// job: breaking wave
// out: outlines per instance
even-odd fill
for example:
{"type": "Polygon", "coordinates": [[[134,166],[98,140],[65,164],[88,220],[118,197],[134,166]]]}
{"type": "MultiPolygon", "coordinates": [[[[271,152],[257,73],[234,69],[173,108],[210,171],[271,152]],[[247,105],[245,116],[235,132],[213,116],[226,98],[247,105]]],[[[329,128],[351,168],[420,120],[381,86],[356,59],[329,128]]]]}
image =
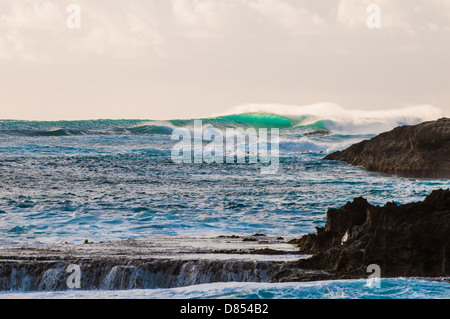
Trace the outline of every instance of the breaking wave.
{"type": "MultiPolygon", "coordinates": [[[[275,114],[291,121],[290,127],[302,127],[317,130],[327,130],[343,134],[377,134],[392,129],[397,126],[406,125],[414,125],[426,121],[435,120],[443,116],[443,112],[437,107],[430,105],[423,105],[407,107],[398,109],[378,110],[373,111],[365,110],[350,110],[333,103],[321,103],[311,105],[303,106],[272,104],[245,104],[234,108],[228,111],[229,114],[275,114]]],[[[225,118],[232,115],[221,115],[225,118]]]]}
{"type": "MultiPolygon", "coordinates": [[[[305,106],[296,106],[272,104],[247,104],[236,107],[224,114],[206,118],[198,118],[206,125],[211,125],[220,128],[252,127],[257,128],[278,128],[286,130],[298,130],[302,132],[327,131],[337,134],[376,134],[392,129],[397,126],[418,124],[424,121],[433,120],[443,116],[442,110],[430,105],[425,105],[409,107],[399,109],[370,111],[364,110],[349,110],[333,103],[322,103],[305,106]]],[[[100,120],[43,122],[39,121],[22,121],[6,120],[0,121],[0,135],[48,137],[60,137],[78,135],[170,135],[175,127],[192,127],[194,119],[179,119],[165,121],[143,120],[100,120]]]]}

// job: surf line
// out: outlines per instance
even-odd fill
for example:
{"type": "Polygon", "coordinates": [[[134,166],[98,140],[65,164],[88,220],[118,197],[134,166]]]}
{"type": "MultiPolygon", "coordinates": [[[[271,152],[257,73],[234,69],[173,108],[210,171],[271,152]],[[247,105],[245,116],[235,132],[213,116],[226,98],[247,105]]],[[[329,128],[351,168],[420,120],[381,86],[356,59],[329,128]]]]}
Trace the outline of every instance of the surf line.
{"type": "Polygon", "coordinates": [[[195,120],[193,132],[187,128],[177,128],[173,130],[171,138],[173,140],[180,141],[172,148],[171,155],[172,162],[179,164],[184,163],[191,163],[198,164],[205,163],[210,164],[214,163],[221,164],[225,163],[230,164],[236,163],[241,164],[247,163],[252,164],[261,163],[261,174],[276,174],[280,168],[279,157],[279,128],[271,128],[270,133],[270,141],[267,128],[259,128],[258,131],[254,128],[226,128],[225,133],[211,125],[209,125],[204,128],[201,120],[195,120]],[[205,141],[210,143],[205,145],[205,141]]]}

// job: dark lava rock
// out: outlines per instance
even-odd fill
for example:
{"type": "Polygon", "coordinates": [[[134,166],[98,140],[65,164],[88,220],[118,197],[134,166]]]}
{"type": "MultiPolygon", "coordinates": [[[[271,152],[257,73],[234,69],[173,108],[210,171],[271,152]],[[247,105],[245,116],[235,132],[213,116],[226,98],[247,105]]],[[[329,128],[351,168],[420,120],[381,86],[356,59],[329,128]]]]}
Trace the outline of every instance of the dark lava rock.
{"type": "Polygon", "coordinates": [[[331,133],[330,131],[326,130],[319,130],[317,131],[309,132],[302,135],[307,136],[324,135],[330,135],[331,133]]]}
{"type": "Polygon", "coordinates": [[[336,152],[329,155],[324,158],[326,160],[333,160],[344,161],[352,165],[362,166],[371,171],[377,171],[389,174],[408,177],[427,178],[450,178],[450,118],[443,118],[439,120],[428,122],[413,126],[406,126],[398,127],[391,131],[379,135],[370,140],[366,140],[351,146],[345,150],[336,152]]]}
{"type": "Polygon", "coordinates": [[[255,237],[264,237],[267,235],[260,233],[256,233],[251,236],[255,237]]]}
{"type": "Polygon", "coordinates": [[[307,235],[295,241],[302,253],[314,255],[310,258],[298,261],[298,267],[302,269],[318,269],[332,273],[335,279],[348,278],[368,278],[367,267],[372,264],[380,265],[382,277],[444,277],[450,275],[450,190],[435,190],[423,202],[413,203],[398,206],[394,203],[387,203],[384,207],[370,205],[364,198],[358,198],[338,209],[328,209],[325,228],[317,228],[317,234],[307,235]]]}

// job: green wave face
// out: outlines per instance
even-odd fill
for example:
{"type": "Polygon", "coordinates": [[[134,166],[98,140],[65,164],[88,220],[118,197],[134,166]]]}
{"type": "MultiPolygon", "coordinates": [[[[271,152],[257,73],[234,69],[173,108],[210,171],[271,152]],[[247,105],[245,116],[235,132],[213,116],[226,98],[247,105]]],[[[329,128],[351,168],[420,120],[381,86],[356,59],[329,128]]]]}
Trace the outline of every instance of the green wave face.
{"type": "MultiPolygon", "coordinates": [[[[7,134],[31,136],[59,136],[93,134],[155,134],[170,135],[174,127],[192,127],[195,119],[183,119],[179,120],[160,121],[148,120],[91,120],[69,121],[26,121],[4,120],[0,121],[0,134],[7,134]]],[[[269,129],[273,128],[286,129],[303,128],[309,130],[326,130],[330,121],[314,121],[314,117],[308,116],[289,116],[267,113],[246,113],[239,114],[200,119],[203,125],[211,125],[219,129],[232,128],[265,128],[269,129]]]]}
{"type": "Polygon", "coordinates": [[[252,113],[248,114],[231,115],[220,117],[214,120],[212,124],[215,122],[220,125],[221,124],[227,126],[246,126],[258,128],[287,128],[292,127],[296,124],[292,120],[286,117],[278,115],[273,114],[252,113]]]}
{"type": "MultiPolygon", "coordinates": [[[[199,119],[205,124],[209,124],[218,127],[243,127],[266,128],[289,128],[296,127],[309,118],[308,116],[292,117],[266,113],[247,113],[241,114],[223,116],[212,118],[199,119]]],[[[169,122],[176,126],[183,126],[192,124],[193,119],[189,120],[173,120],[169,122]]]]}

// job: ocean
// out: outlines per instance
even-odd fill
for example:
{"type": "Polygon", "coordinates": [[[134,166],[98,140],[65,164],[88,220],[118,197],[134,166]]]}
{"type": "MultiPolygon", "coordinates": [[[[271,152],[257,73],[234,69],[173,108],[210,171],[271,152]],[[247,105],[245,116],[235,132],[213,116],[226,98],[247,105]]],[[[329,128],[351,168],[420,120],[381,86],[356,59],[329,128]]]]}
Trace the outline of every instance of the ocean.
{"type": "MultiPolygon", "coordinates": [[[[309,233],[315,233],[315,228],[324,226],[327,209],[339,207],[356,197],[364,196],[371,204],[380,205],[393,201],[400,204],[423,200],[432,190],[450,187],[448,179],[421,179],[394,177],[337,162],[321,160],[326,155],[400,125],[416,124],[429,119],[411,115],[410,110],[383,117],[355,114],[340,117],[323,115],[319,117],[302,114],[281,115],[274,112],[255,112],[219,116],[201,119],[204,126],[222,130],[233,128],[279,128],[279,167],[276,174],[261,174],[261,163],[173,163],[171,153],[176,141],[170,137],[175,128],[193,129],[193,119],[163,121],[143,120],[33,121],[0,120],[0,248],[66,243],[81,244],[85,241],[101,242],[141,238],[182,238],[188,246],[190,238],[222,236],[249,236],[256,233],[283,238],[297,238],[309,233]]],[[[366,280],[351,280],[298,283],[244,282],[208,282],[191,285],[181,282],[178,287],[148,289],[40,291],[5,289],[0,294],[0,298],[161,298],[443,298],[450,298],[450,285],[448,281],[423,278],[384,278],[380,288],[368,287],[366,280]]]]}

